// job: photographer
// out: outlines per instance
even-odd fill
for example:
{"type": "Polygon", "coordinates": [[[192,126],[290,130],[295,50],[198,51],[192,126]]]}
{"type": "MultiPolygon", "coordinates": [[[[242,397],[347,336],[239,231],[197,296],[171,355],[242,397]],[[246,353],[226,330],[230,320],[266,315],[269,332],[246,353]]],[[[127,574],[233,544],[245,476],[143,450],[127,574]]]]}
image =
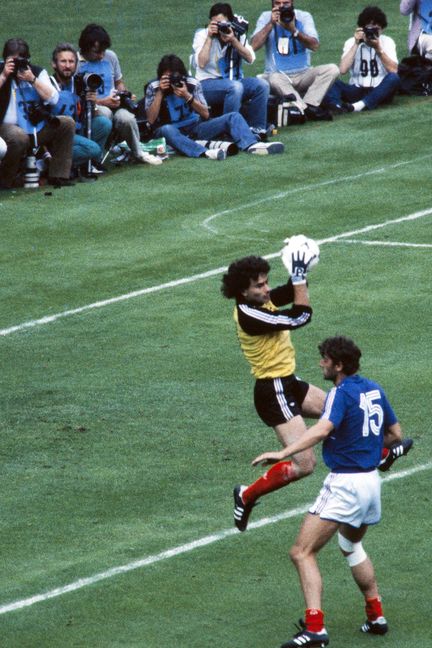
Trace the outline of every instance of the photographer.
{"type": "Polygon", "coordinates": [[[205,98],[209,105],[223,105],[223,113],[242,112],[253,131],[258,134],[265,134],[267,125],[267,105],[270,87],[266,81],[252,77],[245,78],[242,71],[242,61],[251,64],[255,61],[255,54],[247,39],[246,32],[248,24],[243,18],[234,16],[231,5],[227,3],[217,3],[212,6],[209,13],[210,22],[207,28],[198,30],[194,35],[193,47],[196,70],[196,78],[201,82],[205,98]]]}
{"type": "Polygon", "coordinates": [[[87,175],[89,170],[88,161],[92,160],[91,173],[100,173],[100,162],[102,158],[105,145],[112,128],[112,123],[109,118],[98,114],[96,104],[96,91],[82,86],[82,76],[75,77],[78,60],[77,51],[70,43],[59,43],[52,53],[52,66],[55,72],[50,81],[58,92],[58,101],[53,107],[52,112],[57,115],[68,115],[73,118],[76,124],[76,132],[73,141],[72,164],[74,168],[81,167],[82,175],[87,175]],[[91,139],[85,136],[89,131],[91,139]],[[90,124],[86,124],[88,116],[90,120],[90,124]],[[87,108],[91,109],[87,116],[87,108]]]}
{"type": "Polygon", "coordinates": [[[145,91],[145,107],[148,120],[154,129],[155,137],[164,137],[170,146],[184,155],[197,158],[201,157],[213,160],[223,160],[227,156],[223,149],[208,149],[196,140],[213,140],[228,135],[240,150],[250,153],[264,155],[284,152],[284,145],[278,142],[268,143],[260,142],[257,136],[253,133],[240,113],[232,112],[209,120],[209,111],[199,81],[187,75],[186,68],[180,58],[172,54],[163,57],[159,63],[157,73],[157,79],[148,84],[145,91]]]}
{"type": "Polygon", "coordinates": [[[358,16],[357,27],[353,36],[345,42],[340,63],[340,70],[342,74],[350,71],[350,78],[348,83],[338,80],[327,94],[324,100],[324,104],[335,113],[345,112],[360,111],[364,109],[373,110],[383,103],[389,103],[400,86],[400,80],[397,74],[398,65],[395,41],[382,33],[387,26],[386,16],[381,9],[375,6],[368,6],[358,16]]]}
{"type": "Polygon", "coordinates": [[[271,91],[282,97],[294,94],[298,106],[309,120],[332,120],[332,115],[327,110],[323,110],[320,105],[327,91],[339,75],[339,69],[335,64],[329,64],[312,67],[310,61],[310,52],[318,51],[319,45],[318,34],[311,14],[294,8],[294,0],[272,0],[272,10],[263,12],[259,17],[251,43],[255,51],[266,45],[265,73],[261,76],[269,82],[271,91]]]}
{"type": "Polygon", "coordinates": [[[157,157],[142,151],[140,144],[140,137],[139,128],[134,114],[135,106],[132,96],[127,90],[122,75],[119,60],[114,51],[108,49],[111,45],[111,38],[102,26],[93,23],[86,26],[81,33],[79,40],[80,55],[78,73],[95,73],[102,77],[103,82],[97,91],[96,102],[98,113],[112,120],[113,126],[118,139],[126,141],[132,153],[134,160],[139,163],[148,163],[157,166],[163,162],[157,157]]]}
{"type": "Polygon", "coordinates": [[[47,71],[30,63],[30,54],[28,45],[23,39],[13,38],[5,43],[3,51],[4,62],[0,65],[0,135],[7,143],[7,151],[0,169],[0,184],[5,188],[13,187],[23,157],[30,147],[46,145],[51,155],[48,182],[55,186],[69,186],[73,184],[69,179],[71,167],[72,143],[75,126],[73,120],[66,116],[59,117],[54,123],[50,119],[49,108],[58,101],[58,93],[51,85],[47,71]]]}

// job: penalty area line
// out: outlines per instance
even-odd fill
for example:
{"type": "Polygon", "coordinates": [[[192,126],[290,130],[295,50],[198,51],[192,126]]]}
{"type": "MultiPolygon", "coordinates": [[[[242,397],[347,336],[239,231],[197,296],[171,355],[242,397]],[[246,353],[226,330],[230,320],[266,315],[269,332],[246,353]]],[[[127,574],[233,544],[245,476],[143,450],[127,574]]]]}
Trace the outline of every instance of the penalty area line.
{"type": "MultiPolygon", "coordinates": [[[[91,310],[97,309],[138,297],[168,289],[188,284],[226,272],[227,268],[224,266],[212,270],[135,291],[89,304],[73,309],[68,310],[19,324],[6,328],[0,330],[0,336],[5,337],[11,334],[34,328],[57,321],[57,320],[81,314],[91,310]]],[[[404,222],[415,220],[432,214],[432,208],[420,211],[405,216],[371,225],[355,230],[342,233],[317,241],[319,245],[336,242],[343,239],[404,222]]],[[[280,256],[280,251],[263,256],[267,259],[271,259],[280,256]]]]}
{"type": "MultiPolygon", "coordinates": [[[[69,584],[23,599],[0,606],[0,615],[19,610],[81,589],[111,578],[178,556],[215,543],[238,534],[237,529],[233,528],[224,530],[150,556],[120,566],[114,567],[89,577],[79,579],[69,584]]],[[[309,503],[273,516],[260,519],[247,525],[249,531],[271,525],[306,513],[312,503],[309,503]]],[[[432,466],[432,462],[394,473],[382,478],[383,483],[411,476],[419,472],[429,470],[432,466]]]]}

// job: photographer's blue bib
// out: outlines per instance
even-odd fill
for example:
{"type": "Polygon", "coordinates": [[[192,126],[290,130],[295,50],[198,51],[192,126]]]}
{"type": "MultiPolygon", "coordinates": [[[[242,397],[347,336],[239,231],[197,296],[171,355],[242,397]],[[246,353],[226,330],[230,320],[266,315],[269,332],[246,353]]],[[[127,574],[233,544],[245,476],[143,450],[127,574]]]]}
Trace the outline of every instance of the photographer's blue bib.
{"type": "Polygon", "coordinates": [[[102,85],[97,89],[96,93],[99,98],[107,97],[114,88],[112,68],[108,60],[92,61],[80,60],[79,65],[79,73],[93,73],[98,74],[102,79],[102,85]]]}
{"type": "Polygon", "coordinates": [[[164,101],[168,111],[169,117],[169,122],[180,129],[187,128],[196,124],[200,121],[200,116],[189,107],[186,103],[184,99],[173,94],[165,96],[164,101]]]}
{"type": "MultiPolygon", "coordinates": [[[[275,25],[268,37],[271,50],[271,55],[275,68],[281,72],[293,73],[302,71],[310,66],[310,53],[299,39],[293,37],[292,33],[279,25],[275,25]]],[[[300,31],[304,30],[301,22],[296,19],[296,28],[300,31]]]]}
{"type": "Polygon", "coordinates": [[[422,25],[422,31],[428,34],[432,34],[432,0],[420,0],[419,14],[422,25]]]}
{"type": "Polygon", "coordinates": [[[26,82],[20,82],[19,85],[15,85],[16,93],[16,105],[18,126],[30,135],[34,133],[35,129],[38,133],[46,124],[45,120],[41,120],[37,125],[33,125],[30,121],[27,114],[27,106],[31,105],[35,106],[41,104],[41,100],[40,96],[33,86],[26,82]]]}

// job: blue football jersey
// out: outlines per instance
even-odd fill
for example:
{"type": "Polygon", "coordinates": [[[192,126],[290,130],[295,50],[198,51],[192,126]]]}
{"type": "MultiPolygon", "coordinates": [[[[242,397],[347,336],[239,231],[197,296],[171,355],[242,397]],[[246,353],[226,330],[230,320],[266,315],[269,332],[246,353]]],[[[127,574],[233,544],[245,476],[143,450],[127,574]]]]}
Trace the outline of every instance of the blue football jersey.
{"type": "Polygon", "coordinates": [[[334,472],[358,472],[371,470],[377,467],[380,461],[382,452],[384,429],[398,421],[381,386],[374,382],[356,374],[345,379],[328,393],[323,411],[322,418],[329,420],[335,427],[325,440],[322,449],[324,462],[334,472]]]}

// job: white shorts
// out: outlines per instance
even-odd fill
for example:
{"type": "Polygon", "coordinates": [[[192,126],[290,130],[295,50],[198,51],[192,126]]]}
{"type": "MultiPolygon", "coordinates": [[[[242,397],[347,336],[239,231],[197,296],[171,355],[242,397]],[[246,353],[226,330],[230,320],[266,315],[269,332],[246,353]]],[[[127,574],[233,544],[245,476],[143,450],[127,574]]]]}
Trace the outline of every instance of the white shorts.
{"type": "Polygon", "coordinates": [[[370,472],[356,473],[330,473],[326,478],[317,499],[309,510],[310,513],[319,515],[321,519],[330,520],[348,524],[358,529],[363,523],[369,525],[378,523],[381,518],[381,480],[376,469],[370,472]]]}

